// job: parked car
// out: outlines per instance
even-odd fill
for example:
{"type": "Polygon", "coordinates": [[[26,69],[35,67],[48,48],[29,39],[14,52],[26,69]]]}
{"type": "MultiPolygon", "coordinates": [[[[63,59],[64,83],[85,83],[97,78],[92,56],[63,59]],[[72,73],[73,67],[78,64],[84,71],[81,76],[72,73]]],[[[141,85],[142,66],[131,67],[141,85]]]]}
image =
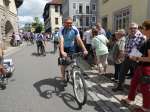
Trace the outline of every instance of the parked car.
{"type": "Polygon", "coordinates": [[[6,75],[8,76],[12,75],[15,69],[14,64],[12,59],[4,59],[3,61],[3,65],[6,71],[6,75]]]}

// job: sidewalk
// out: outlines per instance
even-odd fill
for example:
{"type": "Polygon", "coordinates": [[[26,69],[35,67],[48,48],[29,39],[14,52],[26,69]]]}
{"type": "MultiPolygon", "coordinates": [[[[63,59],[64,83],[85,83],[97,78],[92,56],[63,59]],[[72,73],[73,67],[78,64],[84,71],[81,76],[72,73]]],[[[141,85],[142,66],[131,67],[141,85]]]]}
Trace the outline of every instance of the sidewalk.
{"type": "Polygon", "coordinates": [[[20,46],[12,47],[13,46],[8,47],[5,51],[4,49],[4,57],[6,57],[10,55],[15,52],[16,52],[25,46],[26,44],[24,41],[20,46]]]}
{"type": "MultiPolygon", "coordinates": [[[[128,88],[124,89],[126,90],[124,91],[113,92],[112,89],[113,88],[116,86],[116,83],[110,80],[110,76],[113,72],[114,74],[114,70],[113,66],[108,66],[108,70],[107,68],[108,73],[106,77],[106,75],[101,75],[95,70],[90,70],[90,67],[84,60],[80,59],[81,67],[84,70],[88,77],[86,81],[87,86],[88,88],[88,92],[89,94],[97,104],[96,108],[100,108],[105,112],[132,112],[130,107],[130,109],[121,105],[120,100],[126,96],[127,96],[128,92],[128,88]]],[[[136,99],[134,105],[142,106],[142,99],[140,94],[136,96],[136,99]]],[[[129,80],[127,80],[126,83],[127,86],[129,86],[129,80]]]]}

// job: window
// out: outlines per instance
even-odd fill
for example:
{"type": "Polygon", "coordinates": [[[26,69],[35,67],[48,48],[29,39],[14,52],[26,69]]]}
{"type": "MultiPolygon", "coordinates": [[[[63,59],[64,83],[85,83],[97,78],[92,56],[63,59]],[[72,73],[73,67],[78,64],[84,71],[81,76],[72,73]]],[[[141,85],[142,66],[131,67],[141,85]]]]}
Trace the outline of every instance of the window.
{"type": "Polygon", "coordinates": [[[90,12],[90,7],[88,6],[86,6],[86,14],[89,14],[90,12]]]}
{"type": "Polygon", "coordinates": [[[119,29],[123,29],[122,28],[126,30],[128,29],[130,18],[130,9],[128,8],[124,9],[121,9],[123,10],[117,11],[114,15],[114,26],[115,24],[114,29],[115,31],[119,29]]]}
{"type": "Polygon", "coordinates": [[[75,23],[76,19],[76,16],[73,16],[73,20],[75,23]]]}
{"type": "Polygon", "coordinates": [[[86,26],[89,26],[89,19],[90,21],[89,17],[86,17],[86,26]]]}
{"type": "Polygon", "coordinates": [[[92,22],[95,23],[96,21],[96,17],[94,15],[92,18],[92,22]]]}
{"type": "Polygon", "coordinates": [[[58,12],[58,7],[59,6],[55,5],[55,12],[58,12]]]}
{"type": "Polygon", "coordinates": [[[73,9],[76,9],[76,3],[73,3],[73,9]]]}
{"type": "Polygon", "coordinates": [[[81,16],[80,21],[80,26],[83,26],[83,18],[81,16]]]}
{"type": "Polygon", "coordinates": [[[96,4],[92,4],[92,10],[95,11],[96,11],[96,4]]]}
{"type": "Polygon", "coordinates": [[[82,14],[83,13],[83,9],[82,4],[79,4],[79,14],[82,14]]]}
{"type": "Polygon", "coordinates": [[[55,18],[55,23],[57,26],[58,22],[58,18],[55,18]]]}

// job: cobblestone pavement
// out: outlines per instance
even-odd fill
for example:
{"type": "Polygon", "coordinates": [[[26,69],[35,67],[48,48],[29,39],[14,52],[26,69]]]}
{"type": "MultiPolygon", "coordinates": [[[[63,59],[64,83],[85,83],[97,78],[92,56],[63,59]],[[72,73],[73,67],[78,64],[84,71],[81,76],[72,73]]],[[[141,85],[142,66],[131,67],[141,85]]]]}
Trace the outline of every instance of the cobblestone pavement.
{"type": "Polygon", "coordinates": [[[108,74],[103,75],[98,73],[96,70],[90,70],[90,67],[84,60],[80,59],[80,61],[82,64],[80,65],[87,75],[87,79],[88,78],[86,82],[87,85],[89,90],[89,95],[93,97],[94,101],[96,102],[99,107],[101,107],[104,112],[128,112],[132,111],[133,107],[137,105],[137,106],[141,106],[142,104],[142,99],[140,94],[136,96],[135,102],[134,103],[129,109],[120,104],[120,100],[125,97],[126,97],[128,93],[128,89],[130,81],[128,79],[126,82],[126,86],[127,86],[125,90],[121,92],[122,91],[117,92],[113,92],[112,89],[113,88],[116,86],[116,83],[110,80],[110,77],[113,72],[114,74],[114,70],[112,66],[109,66],[107,70],[108,72],[108,74]]]}
{"type": "MultiPolygon", "coordinates": [[[[109,73],[108,76],[100,75],[97,74],[99,73],[95,70],[90,70],[90,66],[83,60],[82,59],[78,60],[80,61],[82,69],[84,70],[87,75],[85,78],[86,78],[86,82],[88,90],[88,92],[89,96],[94,100],[88,100],[87,105],[95,106],[94,107],[97,112],[133,112],[129,109],[120,104],[120,100],[126,96],[128,91],[128,88],[126,88],[126,90],[122,92],[118,92],[114,93],[112,90],[112,88],[116,85],[112,80],[111,82],[110,77],[109,73]]],[[[5,55],[6,57],[12,53],[15,52],[17,52],[22,49],[24,45],[19,46],[21,47],[12,47],[8,49],[5,51],[5,55]]],[[[142,100],[140,95],[139,94],[136,98],[135,103],[137,105],[142,105],[142,100]]],[[[114,72],[112,66],[109,66],[108,68],[108,72],[111,73],[113,73],[114,72]]],[[[89,110],[90,109],[87,109],[88,111],[85,112],[89,112],[89,110]]],[[[129,84],[129,82],[125,82],[128,84],[129,84]]],[[[84,108],[82,111],[85,110],[84,108]]]]}

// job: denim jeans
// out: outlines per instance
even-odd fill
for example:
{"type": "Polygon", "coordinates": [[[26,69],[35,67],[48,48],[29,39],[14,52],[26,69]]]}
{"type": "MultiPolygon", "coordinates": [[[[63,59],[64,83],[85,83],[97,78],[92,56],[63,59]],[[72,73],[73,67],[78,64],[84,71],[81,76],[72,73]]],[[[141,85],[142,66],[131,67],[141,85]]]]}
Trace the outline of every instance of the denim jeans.
{"type": "Polygon", "coordinates": [[[120,83],[124,80],[125,76],[123,74],[123,63],[119,63],[121,64],[115,64],[115,73],[114,77],[115,79],[119,79],[119,83],[120,83]]]}

